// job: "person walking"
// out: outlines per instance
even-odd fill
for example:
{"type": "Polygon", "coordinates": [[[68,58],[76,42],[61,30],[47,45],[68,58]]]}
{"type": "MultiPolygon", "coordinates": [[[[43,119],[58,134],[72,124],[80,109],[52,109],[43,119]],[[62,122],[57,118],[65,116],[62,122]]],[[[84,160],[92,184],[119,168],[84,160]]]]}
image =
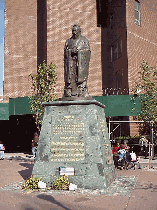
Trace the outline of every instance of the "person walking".
{"type": "Polygon", "coordinates": [[[0,142],[0,159],[3,160],[4,158],[4,153],[5,147],[2,142],[1,140],[0,142]]]}
{"type": "Polygon", "coordinates": [[[38,144],[39,137],[36,131],[34,134],[34,137],[32,141],[32,154],[34,158],[36,157],[36,153],[38,144]]]}
{"type": "Polygon", "coordinates": [[[140,140],[140,144],[143,148],[144,153],[145,157],[145,160],[147,158],[148,154],[148,141],[144,135],[140,140]]]}

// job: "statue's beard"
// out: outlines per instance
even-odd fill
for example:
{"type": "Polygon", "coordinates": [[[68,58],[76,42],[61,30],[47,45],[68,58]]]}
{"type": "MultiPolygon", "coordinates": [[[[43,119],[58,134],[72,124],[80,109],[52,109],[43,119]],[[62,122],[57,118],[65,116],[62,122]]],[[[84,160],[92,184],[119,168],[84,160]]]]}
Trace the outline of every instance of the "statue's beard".
{"type": "Polygon", "coordinates": [[[75,39],[79,37],[79,34],[73,34],[73,38],[75,39]]]}

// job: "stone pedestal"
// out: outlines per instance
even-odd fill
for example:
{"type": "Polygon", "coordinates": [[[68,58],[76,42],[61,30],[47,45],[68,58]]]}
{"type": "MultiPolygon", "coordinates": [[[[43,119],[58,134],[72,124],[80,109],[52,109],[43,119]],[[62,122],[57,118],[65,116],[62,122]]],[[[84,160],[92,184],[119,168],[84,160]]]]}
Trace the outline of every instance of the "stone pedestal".
{"type": "Polygon", "coordinates": [[[51,185],[56,178],[60,176],[60,172],[59,171],[60,167],[74,167],[74,176],[68,176],[69,181],[76,185],[80,188],[101,189],[108,187],[111,184],[115,177],[115,171],[110,142],[108,138],[108,128],[107,128],[104,110],[104,105],[95,100],[79,100],[77,101],[57,101],[44,103],[45,107],[43,122],[38,145],[37,153],[32,174],[36,177],[43,177],[43,181],[50,185],[51,185]]]}

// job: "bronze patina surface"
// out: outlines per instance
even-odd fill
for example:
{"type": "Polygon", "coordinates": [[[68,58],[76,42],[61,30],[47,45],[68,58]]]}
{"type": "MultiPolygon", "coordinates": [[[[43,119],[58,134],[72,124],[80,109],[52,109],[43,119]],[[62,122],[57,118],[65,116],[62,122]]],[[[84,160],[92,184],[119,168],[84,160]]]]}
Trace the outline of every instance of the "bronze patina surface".
{"type": "Polygon", "coordinates": [[[89,63],[91,54],[90,47],[88,39],[81,35],[81,29],[79,25],[75,24],[72,29],[72,37],[67,40],[66,39],[64,50],[64,82],[65,80],[64,95],[62,99],[63,100],[68,100],[89,99],[93,99],[89,96],[88,91],[87,83],[89,68],[89,63]]]}

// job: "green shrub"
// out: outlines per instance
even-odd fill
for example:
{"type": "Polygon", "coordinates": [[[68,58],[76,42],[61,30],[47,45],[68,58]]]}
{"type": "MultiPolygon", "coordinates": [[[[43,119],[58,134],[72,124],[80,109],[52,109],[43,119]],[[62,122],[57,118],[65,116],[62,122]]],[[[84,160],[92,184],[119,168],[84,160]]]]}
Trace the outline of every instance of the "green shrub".
{"type": "Polygon", "coordinates": [[[42,178],[34,178],[32,174],[31,177],[30,177],[26,180],[25,181],[22,186],[22,189],[27,190],[34,190],[38,188],[38,182],[42,180],[42,178]]]}
{"type": "Polygon", "coordinates": [[[52,188],[56,190],[68,190],[69,188],[70,183],[68,181],[68,176],[63,175],[63,176],[56,178],[56,179],[53,183],[53,187],[52,188]]]}
{"type": "Polygon", "coordinates": [[[131,139],[135,139],[139,138],[140,140],[141,136],[118,136],[120,137],[115,137],[115,140],[122,140],[129,139],[127,140],[131,139]]]}

